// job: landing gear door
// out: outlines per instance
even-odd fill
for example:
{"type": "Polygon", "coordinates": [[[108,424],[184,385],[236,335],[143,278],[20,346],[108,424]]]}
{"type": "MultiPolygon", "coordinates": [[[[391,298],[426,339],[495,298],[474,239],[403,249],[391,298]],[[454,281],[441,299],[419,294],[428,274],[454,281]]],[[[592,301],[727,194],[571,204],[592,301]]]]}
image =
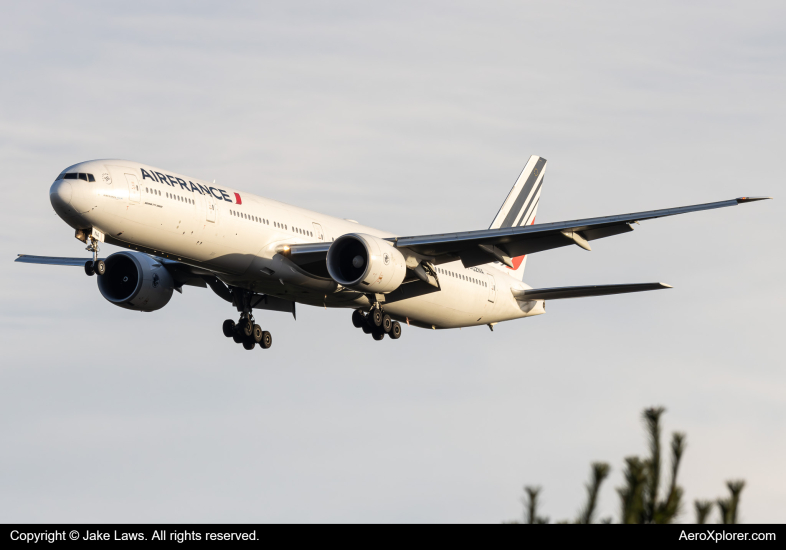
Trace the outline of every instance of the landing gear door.
{"type": "Polygon", "coordinates": [[[215,223],[216,219],[216,208],[215,201],[213,197],[209,192],[204,195],[205,199],[206,211],[206,221],[209,222],[215,223]]]}
{"type": "Polygon", "coordinates": [[[323,231],[321,225],[315,222],[312,223],[314,229],[314,233],[316,237],[317,238],[321,241],[324,240],[324,236],[323,231]]]}
{"type": "Polygon", "coordinates": [[[136,175],[127,173],[125,173],[125,177],[127,181],[129,188],[129,199],[132,204],[139,204],[141,197],[141,191],[136,175]]]}
{"type": "Polygon", "coordinates": [[[494,276],[492,273],[487,273],[489,287],[488,302],[495,303],[496,295],[496,284],[494,276]]]}

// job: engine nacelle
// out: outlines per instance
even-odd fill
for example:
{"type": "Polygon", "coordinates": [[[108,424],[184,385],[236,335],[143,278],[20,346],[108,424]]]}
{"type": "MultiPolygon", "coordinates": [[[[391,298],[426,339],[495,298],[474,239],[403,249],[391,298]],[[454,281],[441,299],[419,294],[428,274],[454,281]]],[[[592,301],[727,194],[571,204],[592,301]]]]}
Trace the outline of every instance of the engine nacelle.
{"type": "Polygon", "coordinates": [[[336,282],[350,289],[368,293],[389,293],[400,286],[406,276],[406,261],[403,255],[387,241],[367,234],[347,234],[340,237],[331,245],[327,254],[326,263],[329,274],[336,282]]]}
{"type": "Polygon", "coordinates": [[[117,306],[132,310],[149,312],[157,310],[165,306],[172,297],[174,286],[173,280],[170,274],[163,265],[153,258],[143,253],[122,251],[111,255],[105,261],[107,269],[105,274],[97,277],[99,289],[103,297],[117,306]]]}

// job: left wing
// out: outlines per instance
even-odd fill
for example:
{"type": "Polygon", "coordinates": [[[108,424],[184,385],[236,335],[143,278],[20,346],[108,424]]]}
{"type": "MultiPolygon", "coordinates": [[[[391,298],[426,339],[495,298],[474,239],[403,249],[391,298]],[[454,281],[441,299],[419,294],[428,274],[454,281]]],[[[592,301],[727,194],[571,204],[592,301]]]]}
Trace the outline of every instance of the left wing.
{"type": "Polygon", "coordinates": [[[460,257],[466,268],[496,260],[512,268],[512,258],[573,244],[590,251],[589,241],[632,231],[631,224],[646,220],[705,210],[716,209],[769,198],[744,197],[735,199],[689,206],[553,223],[445,234],[396,238],[392,240],[397,248],[408,248],[419,254],[435,257],[447,254],[460,257]]]}
{"type": "MultiPolygon", "coordinates": [[[[387,238],[395,247],[409,250],[432,259],[437,264],[460,258],[466,268],[496,261],[513,268],[512,258],[573,244],[590,251],[589,241],[633,231],[632,224],[647,220],[687,213],[720,208],[767,199],[771,197],[743,197],[724,201],[649,211],[601,217],[543,224],[431,235],[387,238]]],[[[331,243],[289,245],[284,253],[298,264],[310,263],[324,260],[331,243]]]]}

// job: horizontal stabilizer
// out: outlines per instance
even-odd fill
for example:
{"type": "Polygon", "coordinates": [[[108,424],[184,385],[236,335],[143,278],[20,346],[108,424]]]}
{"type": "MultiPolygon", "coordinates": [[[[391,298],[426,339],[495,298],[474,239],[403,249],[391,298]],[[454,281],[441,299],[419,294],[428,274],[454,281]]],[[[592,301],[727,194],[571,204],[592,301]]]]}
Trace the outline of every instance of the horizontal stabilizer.
{"type": "MultiPolygon", "coordinates": [[[[78,258],[60,257],[38,256],[19,254],[15,262],[38,264],[84,267],[87,261],[92,261],[92,257],[78,258]]],[[[105,260],[105,257],[100,259],[105,260]]]]}
{"type": "Polygon", "coordinates": [[[595,285],[585,286],[563,287],[539,289],[511,289],[513,294],[516,299],[522,301],[563,299],[610,295],[672,288],[671,286],[663,283],[641,283],[639,284],[595,285]]]}

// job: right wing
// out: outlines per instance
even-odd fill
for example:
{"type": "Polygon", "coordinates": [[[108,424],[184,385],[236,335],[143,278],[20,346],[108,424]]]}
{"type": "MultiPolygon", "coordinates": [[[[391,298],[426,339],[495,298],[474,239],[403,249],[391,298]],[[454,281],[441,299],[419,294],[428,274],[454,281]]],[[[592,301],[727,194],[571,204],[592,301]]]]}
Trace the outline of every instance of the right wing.
{"type": "Polygon", "coordinates": [[[519,301],[542,300],[547,300],[601,296],[672,288],[671,286],[663,283],[641,283],[636,284],[597,285],[535,289],[511,289],[513,296],[519,301]]]}
{"type": "MultiPolygon", "coordinates": [[[[92,261],[92,258],[78,258],[60,257],[38,256],[22,254],[19,254],[15,262],[38,264],[84,267],[87,261],[92,261]]],[[[107,258],[101,258],[101,260],[105,260],[107,258]]]]}

